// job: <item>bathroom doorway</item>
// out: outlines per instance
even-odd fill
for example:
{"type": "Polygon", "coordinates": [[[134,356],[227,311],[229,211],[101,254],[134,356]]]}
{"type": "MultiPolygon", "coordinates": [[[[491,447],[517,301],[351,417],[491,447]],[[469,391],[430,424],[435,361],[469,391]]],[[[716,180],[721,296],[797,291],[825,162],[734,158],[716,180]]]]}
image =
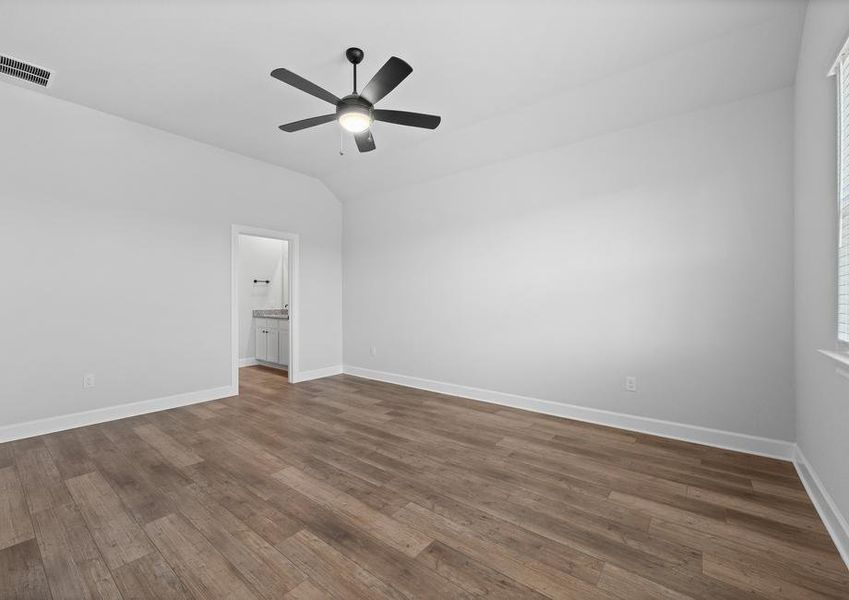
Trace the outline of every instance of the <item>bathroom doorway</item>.
{"type": "Polygon", "coordinates": [[[298,244],[297,234],[262,229],[244,226],[233,226],[232,249],[232,288],[231,343],[233,351],[233,381],[238,390],[239,368],[262,366],[277,370],[291,382],[298,382],[298,312],[297,308],[298,244]]]}

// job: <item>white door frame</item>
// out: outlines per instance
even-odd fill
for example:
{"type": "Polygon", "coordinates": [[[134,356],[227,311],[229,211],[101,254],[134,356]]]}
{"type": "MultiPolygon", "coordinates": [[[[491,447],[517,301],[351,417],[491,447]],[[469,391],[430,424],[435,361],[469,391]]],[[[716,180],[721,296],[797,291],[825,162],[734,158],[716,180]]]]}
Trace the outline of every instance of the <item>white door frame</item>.
{"type": "Polygon", "coordinates": [[[243,235],[282,240],[289,242],[288,255],[289,281],[289,354],[288,379],[292,384],[300,380],[299,357],[299,260],[300,246],[298,234],[242,225],[232,225],[231,252],[231,339],[232,381],[236,394],[239,388],[239,339],[240,335],[238,297],[239,236],[243,235]]]}

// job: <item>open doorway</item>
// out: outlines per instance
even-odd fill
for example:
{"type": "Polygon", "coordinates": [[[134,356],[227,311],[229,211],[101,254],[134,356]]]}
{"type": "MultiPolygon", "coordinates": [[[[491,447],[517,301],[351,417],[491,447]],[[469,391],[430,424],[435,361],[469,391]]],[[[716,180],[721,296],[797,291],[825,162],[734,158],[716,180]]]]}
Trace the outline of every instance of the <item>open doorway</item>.
{"type": "Polygon", "coordinates": [[[240,368],[260,365],[277,370],[292,383],[298,380],[297,308],[298,236],[294,234],[242,226],[233,226],[232,253],[232,325],[231,343],[233,347],[233,382],[238,386],[240,368]]]}

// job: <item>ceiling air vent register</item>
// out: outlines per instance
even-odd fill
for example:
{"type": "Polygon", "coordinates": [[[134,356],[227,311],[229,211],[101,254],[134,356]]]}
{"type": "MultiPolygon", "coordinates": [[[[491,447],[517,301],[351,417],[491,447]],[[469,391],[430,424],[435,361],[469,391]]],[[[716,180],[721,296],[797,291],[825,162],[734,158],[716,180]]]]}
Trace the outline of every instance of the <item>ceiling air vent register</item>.
{"type": "Polygon", "coordinates": [[[11,76],[43,87],[47,87],[51,76],[51,72],[43,68],[32,65],[12,58],[4,55],[0,55],[0,74],[11,76]]]}

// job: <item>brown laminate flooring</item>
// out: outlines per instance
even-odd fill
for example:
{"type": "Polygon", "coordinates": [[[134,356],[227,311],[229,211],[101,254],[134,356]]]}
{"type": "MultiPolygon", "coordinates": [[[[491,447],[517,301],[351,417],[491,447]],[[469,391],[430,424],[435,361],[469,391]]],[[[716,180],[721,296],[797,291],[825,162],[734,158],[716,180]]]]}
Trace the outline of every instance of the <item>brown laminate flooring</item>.
{"type": "Polygon", "coordinates": [[[498,598],[722,600],[731,599],[849,598],[849,575],[790,463],[587,424],[345,376],[291,385],[279,371],[257,367],[242,369],[240,396],[37,437],[0,445],[0,598],[126,598],[269,599],[498,598]]]}

